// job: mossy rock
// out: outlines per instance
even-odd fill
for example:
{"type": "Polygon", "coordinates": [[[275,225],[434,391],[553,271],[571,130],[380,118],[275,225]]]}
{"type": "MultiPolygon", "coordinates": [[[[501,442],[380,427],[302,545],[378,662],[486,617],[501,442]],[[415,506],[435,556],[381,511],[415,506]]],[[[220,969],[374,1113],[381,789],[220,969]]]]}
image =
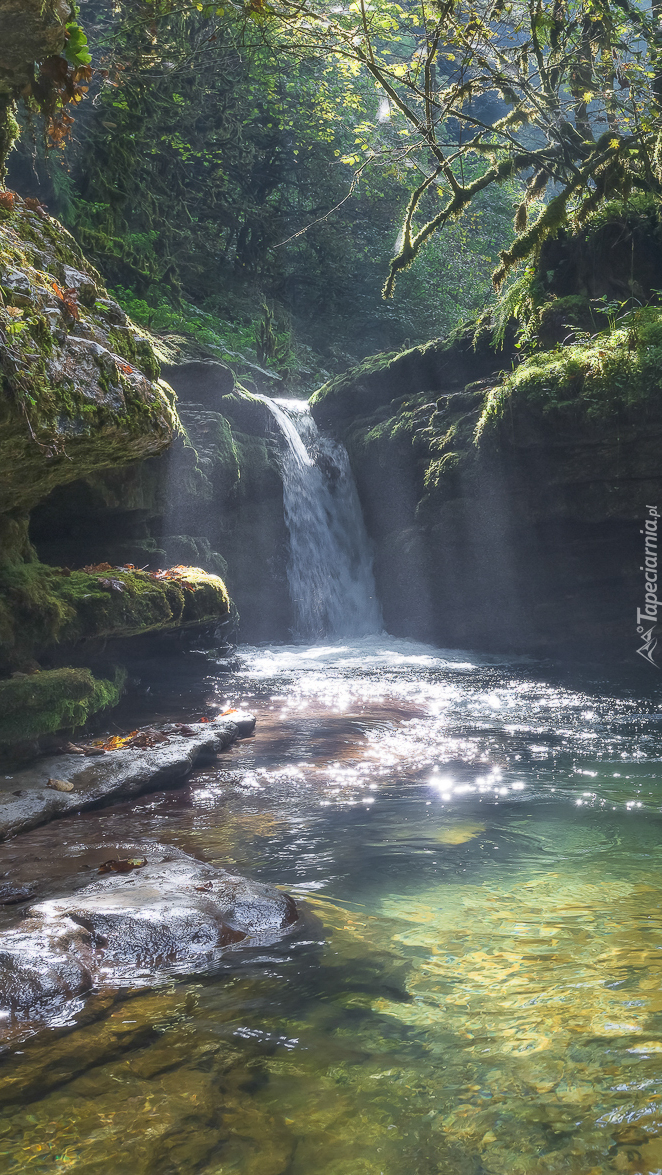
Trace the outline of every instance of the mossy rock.
{"type": "Polygon", "coordinates": [[[117,704],[123,691],[126,675],[123,669],[117,669],[113,680],[95,678],[88,668],[61,668],[0,680],[0,751],[20,741],[25,741],[63,730],[71,730],[84,725],[92,714],[117,704]]]}
{"type": "Polygon", "coordinates": [[[329,381],[313,394],[310,401],[312,414],[320,427],[329,428],[342,436],[359,418],[368,417],[398,401],[402,403],[424,393],[434,395],[460,389],[469,382],[486,378],[508,362],[508,353],[496,352],[493,346],[493,326],[487,321],[480,320],[457,329],[448,339],[438,340],[397,353],[384,353],[369,357],[356,367],[329,381]]]}
{"type": "Polygon", "coordinates": [[[82,641],[127,637],[179,627],[186,627],[221,619],[229,614],[230,602],[225,585],[219,577],[194,567],[178,568],[176,578],[156,578],[147,572],[101,568],[94,572],[72,571],[37,563],[5,564],[0,569],[0,665],[20,667],[25,660],[57,646],[72,646],[82,641]]]}
{"type": "Polygon", "coordinates": [[[643,423],[659,422],[662,386],[662,308],[645,307],[633,311],[619,321],[615,327],[568,346],[537,352],[524,361],[491,392],[477,427],[476,440],[481,445],[500,442],[504,427],[511,443],[524,444],[533,429],[542,439],[554,437],[557,441],[574,432],[591,433],[597,442],[604,431],[615,428],[641,430],[643,423]]]}
{"type": "Polygon", "coordinates": [[[151,344],[107,295],[98,273],[86,262],[73,238],[55,220],[31,209],[15,195],[13,208],[0,223],[0,328],[6,340],[0,372],[0,512],[27,512],[56,486],[96,472],[158,454],[182,431],[172,390],[158,378],[159,366],[151,344]]]}
{"type": "Polygon", "coordinates": [[[642,303],[649,300],[662,286],[662,210],[659,198],[651,193],[635,193],[626,201],[618,200],[606,201],[582,226],[566,226],[543,244],[537,266],[533,291],[536,304],[542,304],[551,296],[562,298],[574,296],[622,301],[630,296],[642,303]]]}

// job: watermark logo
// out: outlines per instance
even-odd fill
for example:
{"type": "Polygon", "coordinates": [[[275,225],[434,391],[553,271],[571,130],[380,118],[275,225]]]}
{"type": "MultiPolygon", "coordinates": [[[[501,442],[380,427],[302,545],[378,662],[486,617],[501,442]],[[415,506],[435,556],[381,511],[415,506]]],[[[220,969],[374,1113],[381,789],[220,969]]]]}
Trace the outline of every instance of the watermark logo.
{"type": "Polygon", "coordinates": [[[644,583],[645,601],[644,608],[637,608],[637,632],[644,643],[635,651],[651,664],[659,668],[653,656],[658,640],[652,635],[657,622],[658,610],[662,605],[657,596],[658,580],[658,526],[660,515],[656,506],[647,506],[648,516],[645,520],[644,527],[640,532],[644,537],[644,565],[640,566],[640,571],[644,572],[644,583]]]}

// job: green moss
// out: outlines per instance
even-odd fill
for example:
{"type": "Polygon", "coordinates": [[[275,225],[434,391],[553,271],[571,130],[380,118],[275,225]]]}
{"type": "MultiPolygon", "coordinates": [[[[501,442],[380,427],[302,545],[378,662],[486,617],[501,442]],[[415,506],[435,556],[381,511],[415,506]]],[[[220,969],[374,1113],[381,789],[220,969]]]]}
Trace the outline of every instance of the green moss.
{"type": "Polygon", "coordinates": [[[508,412],[509,419],[523,410],[558,424],[563,419],[577,426],[628,418],[632,411],[658,404],[662,385],[662,310],[649,307],[632,312],[614,329],[569,346],[537,353],[523,362],[490,393],[476,430],[476,442],[481,443],[491,437],[508,412]]]}
{"type": "Polygon", "coordinates": [[[590,216],[585,219],[582,226],[583,232],[588,236],[595,232],[605,224],[629,222],[644,219],[649,222],[649,232],[659,226],[661,221],[661,212],[659,200],[652,193],[634,192],[628,198],[626,202],[620,199],[602,202],[590,216]]]}
{"type": "Polygon", "coordinates": [[[115,326],[108,331],[109,342],[113,350],[129,360],[150,379],[155,380],[159,379],[161,365],[152,348],[148,339],[138,335],[130,326],[115,326]]]}
{"type": "Polygon", "coordinates": [[[116,670],[113,680],[95,678],[88,668],[61,668],[0,680],[0,746],[35,738],[62,730],[70,730],[84,725],[92,714],[117,704],[123,691],[127,674],[121,667],[116,670]]]}
{"type": "Polygon", "coordinates": [[[472,322],[461,325],[446,340],[434,340],[428,344],[399,352],[372,356],[356,367],[323,385],[310,399],[311,410],[318,424],[345,435],[351,432],[357,419],[370,416],[381,409],[386,417],[392,415],[393,401],[409,402],[421,394],[425,399],[460,388],[468,382],[483,378],[503,363],[502,357],[496,355],[492,343],[494,325],[484,314],[472,322]]]}
{"type": "Polygon", "coordinates": [[[15,116],[16,110],[16,105],[10,94],[4,93],[0,96],[0,182],[4,182],[6,171],[6,161],[9,154],[20,133],[20,128],[15,116]]]}

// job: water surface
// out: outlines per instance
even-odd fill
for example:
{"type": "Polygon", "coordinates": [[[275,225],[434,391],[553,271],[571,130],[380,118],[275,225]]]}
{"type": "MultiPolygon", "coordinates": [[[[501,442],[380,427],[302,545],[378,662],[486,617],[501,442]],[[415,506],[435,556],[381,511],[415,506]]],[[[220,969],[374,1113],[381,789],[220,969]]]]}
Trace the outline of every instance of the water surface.
{"type": "Polygon", "coordinates": [[[0,1152],[2,1170],[117,1175],[533,1175],[662,1172],[662,977],[661,714],[656,697],[638,698],[637,688],[584,678],[571,681],[532,663],[444,652],[412,642],[373,637],[328,646],[243,649],[232,672],[192,657],[187,682],[163,675],[132,707],[132,720],[216,712],[243,703],[258,713],[257,735],[220,756],[217,766],[198,771],[185,788],[79,816],[0,846],[0,872],[25,872],[31,859],[53,859],[59,845],[148,836],[209,861],[285,887],[308,909],[300,934],[212,975],[175,979],[159,989],[97,994],[47,1030],[12,1041],[0,1062],[0,1152]]]}

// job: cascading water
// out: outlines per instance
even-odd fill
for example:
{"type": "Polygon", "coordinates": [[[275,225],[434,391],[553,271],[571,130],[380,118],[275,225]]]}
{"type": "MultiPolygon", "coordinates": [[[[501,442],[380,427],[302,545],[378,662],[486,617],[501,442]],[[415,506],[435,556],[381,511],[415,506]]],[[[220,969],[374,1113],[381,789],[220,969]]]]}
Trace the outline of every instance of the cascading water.
{"type": "Polygon", "coordinates": [[[382,627],[381,612],[377,597],[369,545],[356,489],[344,447],[318,431],[306,401],[261,398],[272,414],[282,440],[280,447],[285,519],[289,535],[288,579],[295,619],[295,636],[302,639],[359,636],[380,632],[382,627]]]}

